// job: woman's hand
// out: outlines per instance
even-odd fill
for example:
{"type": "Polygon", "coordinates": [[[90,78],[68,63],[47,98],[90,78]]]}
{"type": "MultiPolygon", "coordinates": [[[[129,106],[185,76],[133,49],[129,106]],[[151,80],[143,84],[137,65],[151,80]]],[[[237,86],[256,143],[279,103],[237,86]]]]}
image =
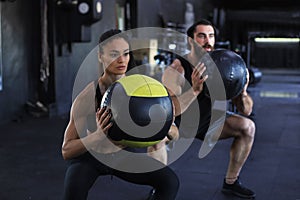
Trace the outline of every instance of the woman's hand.
{"type": "Polygon", "coordinates": [[[111,120],[112,115],[110,109],[106,107],[105,107],[98,109],[96,112],[96,120],[97,128],[95,132],[88,132],[89,137],[92,137],[93,142],[92,143],[89,149],[91,149],[96,152],[102,153],[106,152],[109,153],[118,151],[123,148],[125,147],[122,145],[117,144],[108,137],[107,138],[108,130],[112,127],[113,123],[111,120]]]}
{"type": "Polygon", "coordinates": [[[110,122],[111,116],[111,110],[109,108],[105,107],[98,109],[96,113],[96,117],[97,129],[96,133],[99,134],[103,134],[107,135],[109,129],[112,125],[114,123],[110,122]]]}
{"type": "Polygon", "coordinates": [[[108,108],[104,107],[97,110],[95,116],[96,114],[96,124],[97,128],[96,131],[92,132],[88,131],[87,133],[90,138],[90,144],[92,149],[97,149],[103,140],[107,139],[107,134],[109,129],[112,125],[112,122],[110,122],[111,116],[110,110],[108,108]]]}

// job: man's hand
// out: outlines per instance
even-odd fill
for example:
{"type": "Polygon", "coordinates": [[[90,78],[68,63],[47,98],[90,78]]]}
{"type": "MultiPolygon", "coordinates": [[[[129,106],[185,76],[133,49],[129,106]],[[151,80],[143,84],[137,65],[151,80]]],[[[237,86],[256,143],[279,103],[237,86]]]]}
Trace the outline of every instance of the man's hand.
{"type": "Polygon", "coordinates": [[[180,95],[182,91],[182,88],[185,82],[184,71],[183,66],[182,68],[181,62],[177,59],[175,59],[172,64],[168,67],[166,69],[162,77],[162,82],[168,89],[171,95],[174,96],[180,95]]]}
{"type": "Polygon", "coordinates": [[[208,75],[203,76],[204,71],[205,73],[206,67],[204,64],[205,63],[199,63],[194,69],[192,74],[191,77],[192,81],[192,85],[194,92],[195,95],[197,95],[202,92],[203,88],[203,85],[206,80],[207,80],[208,76],[208,75]]]}

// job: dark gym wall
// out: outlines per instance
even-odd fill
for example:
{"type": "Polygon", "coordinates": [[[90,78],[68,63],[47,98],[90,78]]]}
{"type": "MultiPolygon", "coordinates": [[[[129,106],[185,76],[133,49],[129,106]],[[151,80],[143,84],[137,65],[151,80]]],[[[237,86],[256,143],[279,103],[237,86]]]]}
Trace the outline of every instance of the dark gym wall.
{"type": "MultiPolygon", "coordinates": [[[[12,2],[8,1],[1,2],[2,25],[1,29],[2,33],[3,89],[0,93],[0,124],[12,120],[19,120],[25,112],[24,106],[27,101],[34,101],[38,100],[37,94],[39,78],[40,54],[40,3],[36,0],[27,0],[25,1],[17,0],[12,2]]],[[[54,88],[54,103],[50,105],[50,115],[63,114],[68,113],[72,102],[72,93],[73,83],[78,69],[81,63],[89,52],[97,45],[99,35],[105,30],[116,27],[115,8],[115,0],[103,0],[103,16],[101,20],[92,25],[91,34],[91,42],[87,43],[72,43],[72,52],[69,52],[64,46],[62,55],[58,55],[58,48],[56,44],[53,50],[54,62],[51,67],[54,68],[55,74],[50,74],[55,79],[54,88]]]]}
{"type": "Polygon", "coordinates": [[[152,26],[156,26],[160,27],[166,25],[161,22],[167,23],[165,22],[172,22],[176,23],[183,24],[185,19],[186,2],[193,4],[194,8],[195,20],[202,18],[209,18],[212,14],[213,9],[211,3],[207,0],[201,0],[203,1],[195,0],[188,0],[184,1],[180,0],[167,0],[169,1],[161,0],[137,0],[137,21],[138,27],[152,26]]]}
{"type": "MultiPolygon", "coordinates": [[[[77,72],[81,64],[86,57],[97,45],[100,34],[104,31],[112,28],[116,28],[115,2],[115,0],[102,0],[103,6],[103,15],[101,20],[91,25],[91,42],[87,43],[71,43],[71,52],[68,51],[67,45],[62,46],[62,55],[59,55],[58,51],[58,47],[56,45],[55,52],[55,70],[55,98],[56,100],[54,104],[50,105],[50,115],[57,115],[64,114],[69,112],[72,101],[72,92],[74,81],[76,77],[77,72]]],[[[76,23],[76,21],[73,22],[76,23]]]]}
{"type": "Polygon", "coordinates": [[[37,84],[32,78],[38,75],[37,67],[39,60],[39,26],[39,4],[37,4],[35,0],[25,0],[27,1],[4,2],[0,2],[1,6],[2,24],[1,28],[2,38],[2,61],[3,89],[0,93],[0,122],[4,122],[12,119],[16,119],[22,112],[26,101],[31,98],[34,98],[37,84]]]}
{"type": "Polygon", "coordinates": [[[253,41],[255,37],[294,37],[299,38],[300,34],[300,25],[299,14],[300,2],[285,0],[287,1],[279,1],[272,3],[268,0],[260,1],[252,0],[251,2],[257,3],[254,8],[252,3],[245,7],[240,4],[239,10],[236,4],[226,4],[227,8],[224,11],[224,18],[225,23],[221,32],[220,39],[231,41],[231,49],[234,50],[239,49],[245,60],[247,59],[247,54],[246,49],[248,42],[248,38],[251,38],[251,48],[250,52],[251,56],[250,64],[256,67],[261,68],[275,69],[278,68],[299,69],[300,65],[299,66],[300,61],[299,56],[300,54],[299,43],[259,43],[255,44],[253,41]],[[240,48],[244,46],[246,48],[240,48]]]}
{"type": "Polygon", "coordinates": [[[196,21],[201,18],[210,18],[212,14],[213,8],[212,4],[210,0],[200,0],[202,1],[196,0],[188,0],[184,1],[180,0],[171,0],[167,1],[161,0],[160,2],[161,6],[161,10],[160,10],[163,15],[165,19],[165,21],[171,21],[177,23],[184,23],[185,18],[186,2],[188,2],[192,4],[194,9],[195,21],[196,21]]]}
{"type": "MultiPolygon", "coordinates": [[[[1,1],[2,11],[2,29],[3,73],[3,89],[0,93],[0,123],[21,118],[24,113],[24,106],[27,101],[35,101],[39,100],[38,94],[39,78],[40,56],[40,3],[36,0],[27,0],[25,1],[17,0],[12,2],[8,1],[1,1]]],[[[50,50],[52,55],[51,66],[52,70],[50,75],[54,81],[52,88],[53,92],[49,98],[53,100],[49,106],[50,110],[50,115],[68,114],[72,101],[72,91],[77,72],[81,64],[88,54],[97,44],[99,35],[105,30],[116,27],[116,23],[115,2],[126,2],[126,0],[103,0],[103,12],[102,19],[91,26],[91,42],[83,43],[72,43],[70,52],[67,45],[63,45],[60,54],[58,46],[54,43],[54,48],[50,50]]],[[[161,20],[161,16],[167,21],[172,21],[178,23],[184,23],[185,2],[180,0],[172,0],[168,1],[160,0],[155,0],[151,1],[145,0],[136,0],[136,8],[138,12],[135,20],[138,27],[153,26],[162,26],[161,20]]],[[[188,0],[194,4],[195,19],[202,17],[209,17],[211,14],[211,5],[206,1],[188,0]]],[[[55,38],[48,38],[51,40],[55,41],[55,38]]],[[[54,24],[50,24],[49,29],[54,24]]],[[[56,1],[47,1],[51,3],[56,1]]]]}
{"type": "Polygon", "coordinates": [[[300,47],[299,43],[292,43],[290,44],[286,44],[282,45],[278,44],[259,44],[253,45],[254,51],[253,49],[252,58],[252,64],[258,68],[279,69],[287,68],[300,71],[300,64],[299,66],[300,60],[300,47]]]}
{"type": "MultiPolygon", "coordinates": [[[[92,25],[92,41],[89,43],[72,43],[72,53],[67,51],[67,47],[63,47],[63,56],[58,56],[57,48],[55,51],[55,84],[56,102],[51,106],[50,114],[54,115],[59,114],[63,114],[69,111],[72,102],[72,90],[77,71],[89,52],[94,48],[97,43],[99,35],[105,30],[116,27],[115,3],[125,3],[121,0],[103,0],[103,19],[92,25]]],[[[176,20],[177,23],[183,23],[184,21],[185,3],[180,0],[172,0],[168,1],[156,0],[151,1],[145,0],[135,0],[136,4],[131,6],[136,6],[137,12],[136,20],[138,27],[154,26],[158,27],[162,26],[160,19],[160,14],[164,12],[164,17],[168,20],[176,20]]],[[[209,4],[205,5],[205,1],[190,0],[195,6],[195,19],[202,17],[206,17],[210,14],[209,9],[210,8],[209,4]]]]}

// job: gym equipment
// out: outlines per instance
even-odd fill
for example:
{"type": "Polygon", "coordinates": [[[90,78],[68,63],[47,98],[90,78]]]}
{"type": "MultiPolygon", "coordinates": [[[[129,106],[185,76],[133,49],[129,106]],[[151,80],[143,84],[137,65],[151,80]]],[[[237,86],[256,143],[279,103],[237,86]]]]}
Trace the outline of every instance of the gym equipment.
{"type": "Polygon", "coordinates": [[[249,75],[249,85],[254,85],[261,81],[262,76],[262,72],[257,68],[253,66],[249,66],[251,67],[248,67],[249,75]]]}
{"type": "Polygon", "coordinates": [[[247,68],[245,63],[241,56],[232,51],[225,49],[217,49],[209,53],[212,59],[216,65],[218,69],[223,81],[227,99],[231,99],[239,95],[242,91],[247,81],[247,68]]]}
{"type": "Polygon", "coordinates": [[[136,74],[130,75],[120,79],[110,86],[105,93],[101,103],[101,107],[108,106],[111,110],[112,115],[111,120],[114,123],[108,132],[108,137],[116,143],[119,144],[131,147],[147,147],[158,143],[166,136],[173,121],[173,111],[172,100],[163,84],[156,80],[145,75],[136,74]]]}

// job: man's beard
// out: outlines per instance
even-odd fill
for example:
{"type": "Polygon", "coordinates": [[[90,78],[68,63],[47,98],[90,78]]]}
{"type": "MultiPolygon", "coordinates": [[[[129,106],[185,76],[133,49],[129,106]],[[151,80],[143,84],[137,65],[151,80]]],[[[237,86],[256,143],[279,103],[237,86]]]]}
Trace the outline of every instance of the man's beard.
{"type": "Polygon", "coordinates": [[[207,52],[206,51],[206,50],[197,43],[195,42],[193,42],[193,45],[195,50],[195,54],[197,57],[199,61],[207,52]]]}

